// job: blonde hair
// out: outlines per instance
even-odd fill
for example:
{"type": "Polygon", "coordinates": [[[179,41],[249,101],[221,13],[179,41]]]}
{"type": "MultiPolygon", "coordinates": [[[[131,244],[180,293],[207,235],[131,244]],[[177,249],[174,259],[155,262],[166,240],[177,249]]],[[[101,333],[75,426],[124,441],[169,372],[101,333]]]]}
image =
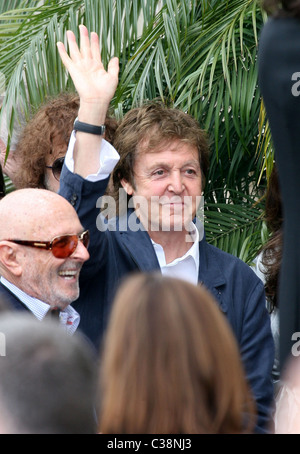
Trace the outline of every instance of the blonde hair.
{"type": "Polygon", "coordinates": [[[165,434],[209,433],[234,433],[251,432],[255,421],[255,407],[245,377],[236,342],[227,321],[213,298],[204,287],[196,286],[180,280],[166,277],[159,274],[140,274],[130,277],[124,282],[116,296],[104,345],[100,376],[100,390],[101,400],[99,420],[99,429],[101,433],[157,433],[165,434]]]}

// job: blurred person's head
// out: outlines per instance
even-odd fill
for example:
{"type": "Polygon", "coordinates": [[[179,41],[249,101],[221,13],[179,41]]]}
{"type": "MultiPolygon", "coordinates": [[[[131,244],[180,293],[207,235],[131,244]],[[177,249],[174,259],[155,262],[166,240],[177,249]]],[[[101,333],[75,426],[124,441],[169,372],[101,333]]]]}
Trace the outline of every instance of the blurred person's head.
{"type": "Polygon", "coordinates": [[[0,433],[5,434],[91,434],[96,433],[95,410],[96,397],[95,374],[95,359],[84,339],[78,334],[71,336],[62,330],[60,326],[50,321],[41,322],[27,314],[14,312],[7,314],[0,313],[0,337],[2,358],[0,356],[0,433]]]}
{"type": "Polygon", "coordinates": [[[56,193],[41,189],[24,189],[11,192],[0,201],[0,275],[29,295],[62,310],[79,297],[79,275],[82,265],[90,257],[87,250],[88,242],[88,234],[82,235],[84,231],[76,212],[68,201],[56,193]]]}
{"type": "Polygon", "coordinates": [[[202,287],[158,274],[140,274],[129,277],[120,288],[115,299],[104,345],[100,376],[100,390],[101,400],[99,422],[99,432],[104,433],[149,433],[176,434],[199,433],[240,433],[251,429],[255,419],[253,403],[245,378],[237,344],[227,321],[212,296],[202,287]]]}

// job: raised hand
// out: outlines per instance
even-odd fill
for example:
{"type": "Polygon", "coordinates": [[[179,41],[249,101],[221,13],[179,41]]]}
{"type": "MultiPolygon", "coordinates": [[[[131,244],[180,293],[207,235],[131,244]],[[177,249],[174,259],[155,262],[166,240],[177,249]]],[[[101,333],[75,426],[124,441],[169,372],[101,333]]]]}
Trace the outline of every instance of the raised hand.
{"type": "Polygon", "coordinates": [[[72,31],[68,31],[67,35],[69,50],[69,56],[62,41],[57,43],[57,47],[62,61],[71,76],[81,101],[81,105],[84,103],[99,103],[108,106],[115,92],[118,83],[119,63],[118,58],[115,57],[110,60],[106,71],[103,65],[100,52],[99,39],[97,33],[92,32],[90,38],[87,29],[84,25],[80,25],[80,50],[77,44],[75,36],[72,31]]]}
{"type": "MultiPolygon", "coordinates": [[[[78,113],[78,119],[83,122],[98,126],[105,123],[108,108],[111,100],[114,95],[118,83],[119,63],[118,58],[111,58],[106,71],[103,65],[101,58],[98,35],[92,31],[90,38],[87,28],[80,24],[80,50],[77,44],[75,36],[72,31],[67,31],[67,37],[69,49],[69,56],[62,41],[57,43],[57,47],[62,61],[71,76],[77,91],[80,97],[80,105],[78,113]]],[[[99,168],[99,153],[101,149],[102,137],[101,135],[88,134],[78,131],[76,135],[76,141],[73,152],[74,162],[74,172],[85,178],[89,175],[97,173],[99,168]]]]}

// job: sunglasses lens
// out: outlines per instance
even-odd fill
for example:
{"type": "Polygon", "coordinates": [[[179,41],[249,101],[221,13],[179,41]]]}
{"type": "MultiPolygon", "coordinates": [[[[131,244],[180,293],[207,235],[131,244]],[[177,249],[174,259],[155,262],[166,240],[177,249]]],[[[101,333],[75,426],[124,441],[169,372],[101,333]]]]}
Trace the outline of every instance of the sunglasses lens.
{"type": "Polygon", "coordinates": [[[76,248],[78,244],[78,239],[77,235],[65,235],[67,236],[62,236],[57,238],[53,240],[52,247],[52,251],[53,255],[57,258],[66,258],[72,255],[76,248]]]}
{"type": "Polygon", "coordinates": [[[53,175],[55,178],[55,179],[59,181],[62,169],[64,162],[65,157],[63,157],[55,160],[52,166],[52,169],[53,175]]]}

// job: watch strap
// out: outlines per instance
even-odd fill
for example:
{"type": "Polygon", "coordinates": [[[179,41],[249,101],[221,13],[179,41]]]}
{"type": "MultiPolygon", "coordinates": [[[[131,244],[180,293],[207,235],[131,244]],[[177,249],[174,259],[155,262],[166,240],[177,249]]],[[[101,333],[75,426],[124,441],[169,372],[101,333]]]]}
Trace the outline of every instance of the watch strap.
{"type": "Polygon", "coordinates": [[[83,132],[96,135],[104,135],[105,131],[105,125],[101,125],[99,126],[93,125],[79,121],[77,117],[74,122],[74,130],[77,131],[83,132]]]}

